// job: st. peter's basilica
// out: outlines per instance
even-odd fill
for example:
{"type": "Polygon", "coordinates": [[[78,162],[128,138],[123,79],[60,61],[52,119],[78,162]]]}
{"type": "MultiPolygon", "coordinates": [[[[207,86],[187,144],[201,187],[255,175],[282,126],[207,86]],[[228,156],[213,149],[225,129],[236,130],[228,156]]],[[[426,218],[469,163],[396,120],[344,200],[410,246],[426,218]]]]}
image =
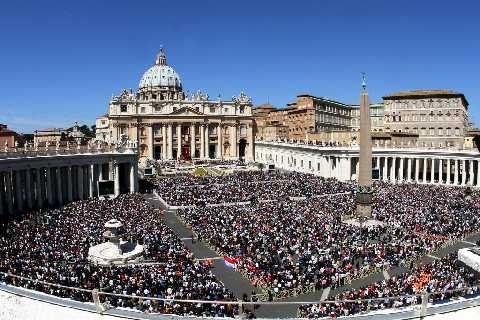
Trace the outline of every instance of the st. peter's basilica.
{"type": "Polygon", "coordinates": [[[254,124],[252,116],[252,99],[242,92],[237,96],[232,97],[231,101],[223,101],[220,97],[214,100],[210,99],[207,94],[200,91],[188,96],[183,89],[181,78],[173,68],[167,64],[165,53],[161,48],[154,65],[144,72],[137,91],[125,90],[118,96],[113,96],[109,104],[108,114],[97,118],[96,122],[97,134],[97,139],[115,143],[123,138],[138,142],[139,146],[140,157],[144,159],[243,159],[247,161],[253,160],[254,154],[254,124]]]}

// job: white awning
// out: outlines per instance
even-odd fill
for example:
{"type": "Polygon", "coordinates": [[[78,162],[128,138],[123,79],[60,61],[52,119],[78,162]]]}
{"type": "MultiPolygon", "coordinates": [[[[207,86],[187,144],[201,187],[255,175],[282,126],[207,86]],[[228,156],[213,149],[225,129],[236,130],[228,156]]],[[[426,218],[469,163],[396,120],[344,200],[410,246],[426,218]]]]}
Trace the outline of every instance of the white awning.
{"type": "Polygon", "coordinates": [[[458,260],[464,263],[465,264],[478,272],[480,272],[480,247],[475,247],[471,248],[467,248],[459,249],[458,254],[458,260]]]}

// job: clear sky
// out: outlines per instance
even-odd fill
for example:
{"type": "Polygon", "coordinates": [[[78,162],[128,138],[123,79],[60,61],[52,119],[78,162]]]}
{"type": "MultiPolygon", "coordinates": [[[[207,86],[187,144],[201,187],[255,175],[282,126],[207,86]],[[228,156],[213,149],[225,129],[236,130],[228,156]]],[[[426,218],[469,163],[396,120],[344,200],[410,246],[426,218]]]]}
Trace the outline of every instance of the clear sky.
{"type": "Polygon", "coordinates": [[[75,121],[92,125],[96,116],[106,113],[110,96],[124,88],[136,88],[143,73],[152,64],[161,45],[165,47],[168,62],[180,74],[185,90],[204,89],[212,98],[221,94],[226,100],[243,90],[254,99],[254,104],[269,102],[278,107],[283,107],[301,93],[327,97],[347,103],[359,102],[360,72],[366,72],[372,101],[380,101],[384,94],[407,89],[450,89],[464,93],[470,104],[469,112],[476,125],[480,125],[480,92],[478,84],[480,73],[480,1],[337,0],[327,1],[258,1],[109,1],[93,0],[71,1],[16,1],[2,1],[0,12],[0,121],[21,132],[48,127],[68,127],[75,121]]]}

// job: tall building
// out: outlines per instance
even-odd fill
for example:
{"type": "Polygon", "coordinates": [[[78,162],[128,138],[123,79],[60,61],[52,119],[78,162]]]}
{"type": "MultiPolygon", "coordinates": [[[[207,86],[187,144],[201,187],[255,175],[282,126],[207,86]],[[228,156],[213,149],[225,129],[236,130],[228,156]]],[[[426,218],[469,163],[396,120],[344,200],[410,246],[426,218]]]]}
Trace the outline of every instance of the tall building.
{"type": "Polygon", "coordinates": [[[184,91],[180,76],[167,62],[163,48],[158,55],[154,65],[147,69],[140,80],[138,91],[124,90],[120,95],[112,97],[107,115],[97,119],[97,128],[99,123],[103,125],[96,138],[116,142],[123,137],[139,142],[140,158],[145,159],[189,159],[193,158],[204,159],[208,158],[225,159],[244,159],[248,161],[254,159],[254,121],[252,115],[252,99],[242,92],[229,101],[225,101],[220,97],[212,99],[200,90],[189,96],[184,91]]]}
{"type": "Polygon", "coordinates": [[[384,96],[384,126],[386,132],[397,133],[408,133],[418,135],[418,145],[422,147],[430,147],[435,148],[450,147],[463,148],[464,140],[468,130],[468,116],[467,112],[468,104],[464,94],[448,90],[415,90],[413,91],[402,91],[384,96]]]}
{"type": "MultiPolygon", "coordinates": [[[[370,105],[370,119],[373,142],[374,146],[452,148],[461,149],[472,143],[469,131],[468,116],[467,110],[468,102],[463,94],[447,90],[415,90],[413,91],[404,91],[384,96],[383,103],[374,103],[370,105]]],[[[344,144],[358,144],[359,139],[358,134],[360,126],[360,106],[348,104],[325,98],[308,95],[298,95],[296,102],[288,104],[286,108],[281,109],[267,108],[260,106],[254,109],[255,118],[257,125],[257,139],[262,140],[275,140],[282,137],[274,131],[268,131],[264,128],[273,123],[286,126],[288,131],[288,139],[301,140],[334,141],[344,144]],[[271,135],[258,136],[266,131],[271,135]]]]}

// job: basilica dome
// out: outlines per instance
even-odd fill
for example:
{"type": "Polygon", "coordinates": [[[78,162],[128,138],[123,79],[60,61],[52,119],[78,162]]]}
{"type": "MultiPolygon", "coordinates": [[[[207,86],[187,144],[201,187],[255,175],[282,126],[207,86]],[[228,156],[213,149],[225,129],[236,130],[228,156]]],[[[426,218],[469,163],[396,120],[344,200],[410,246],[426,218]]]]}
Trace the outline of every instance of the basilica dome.
{"type": "Polygon", "coordinates": [[[167,65],[166,61],[166,57],[162,48],[157,57],[155,65],[149,68],[143,75],[139,83],[139,88],[154,87],[166,87],[180,89],[182,88],[180,77],[176,71],[171,67],[167,65]]]}

